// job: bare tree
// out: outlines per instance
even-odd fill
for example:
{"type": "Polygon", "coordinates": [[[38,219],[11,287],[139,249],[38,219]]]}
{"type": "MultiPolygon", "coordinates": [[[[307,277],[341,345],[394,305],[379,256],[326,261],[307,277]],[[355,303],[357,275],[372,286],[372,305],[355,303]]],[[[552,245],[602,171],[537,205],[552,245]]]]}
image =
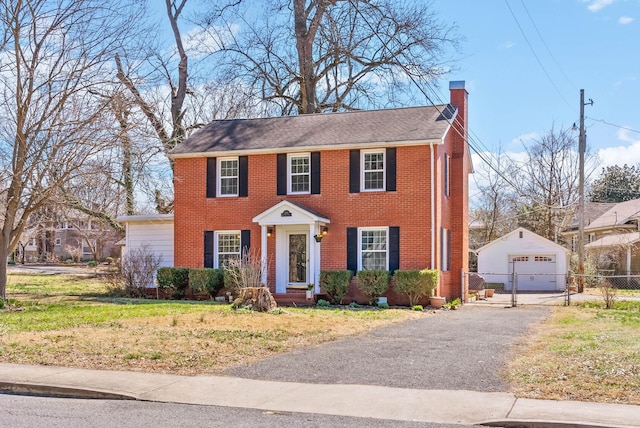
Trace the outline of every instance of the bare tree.
{"type": "MultiPolygon", "coordinates": [[[[514,178],[518,180],[521,202],[518,208],[518,220],[519,224],[548,239],[558,243],[559,234],[568,224],[577,206],[578,196],[578,186],[579,156],[577,150],[577,140],[569,130],[556,130],[552,127],[551,131],[528,147],[525,145],[526,157],[525,161],[519,164],[520,174],[514,178]]],[[[591,156],[587,156],[585,171],[587,176],[591,174],[594,168],[591,156]]]]}
{"type": "Polygon", "coordinates": [[[182,141],[186,135],[186,131],[183,122],[184,111],[183,106],[187,92],[188,66],[188,58],[184,48],[178,22],[187,0],[165,0],[167,15],[173,33],[175,45],[179,59],[177,66],[177,80],[173,75],[170,69],[172,63],[170,58],[166,59],[157,54],[156,58],[159,63],[156,69],[164,74],[164,83],[168,84],[171,90],[170,99],[171,127],[167,130],[161,108],[162,106],[145,98],[145,94],[138,87],[137,79],[124,67],[120,55],[116,54],[115,59],[117,70],[117,77],[132,95],[136,103],[152,126],[166,153],[182,141]]]}
{"type": "Polygon", "coordinates": [[[7,256],[15,248],[30,215],[41,206],[66,182],[82,173],[82,165],[95,156],[107,142],[103,130],[106,126],[104,119],[105,103],[91,95],[91,88],[104,84],[108,65],[118,45],[119,37],[125,37],[132,13],[128,2],[101,2],[94,0],[62,0],[54,2],[43,0],[0,0],[2,11],[0,18],[2,37],[0,71],[0,160],[3,171],[0,190],[0,298],[5,299],[7,274],[6,266],[7,256]]]}
{"type": "Polygon", "coordinates": [[[474,198],[472,217],[479,223],[470,234],[470,246],[476,249],[512,231],[517,224],[516,211],[517,194],[509,178],[515,175],[514,164],[500,152],[491,156],[492,165],[482,164],[477,166],[475,172],[477,176],[479,195],[474,198]]]}
{"type": "Polygon", "coordinates": [[[212,6],[210,13],[197,21],[211,34],[212,49],[224,55],[224,73],[235,77],[240,84],[253,87],[259,97],[275,106],[281,114],[301,114],[367,108],[399,104],[404,96],[406,102],[411,102],[416,89],[429,90],[429,85],[451,67],[445,56],[447,46],[456,46],[458,39],[454,26],[443,24],[438,20],[431,2],[420,1],[400,2],[390,0],[281,0],[274,2],[259,0],[230,0],[221,7],[212,6]],[[247,10],[266,10],[259,21],[249,21],[247,10]]]}

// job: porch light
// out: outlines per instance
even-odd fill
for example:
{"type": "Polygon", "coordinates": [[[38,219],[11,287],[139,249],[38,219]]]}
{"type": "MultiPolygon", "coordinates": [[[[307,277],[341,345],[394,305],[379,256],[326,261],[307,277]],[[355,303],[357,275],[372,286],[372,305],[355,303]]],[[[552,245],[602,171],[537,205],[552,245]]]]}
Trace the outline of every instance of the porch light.
{"type": "Polygon", "coordinates": [[[328,233],[328,227],[324,226],[323,226],[321,230],[322,236],[326,236],[328,233]]]}
{"type": "Polygon", "coordinates": [[[274,228],[272,227],[268,227],[267,230],[267,237],[269,237],[273,236],[274,230],[274,228]]]}

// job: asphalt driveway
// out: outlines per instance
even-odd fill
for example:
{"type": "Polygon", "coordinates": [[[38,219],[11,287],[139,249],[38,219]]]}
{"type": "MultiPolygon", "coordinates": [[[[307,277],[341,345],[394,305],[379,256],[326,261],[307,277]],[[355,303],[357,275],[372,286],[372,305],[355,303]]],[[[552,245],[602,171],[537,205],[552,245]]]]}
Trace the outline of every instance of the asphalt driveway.
{"type": "Polygon", "coordinates": [[[335,384],[364,384],[404,388],[488,391],[507,391],[507,386],[500,374],[507,360],[512,345],[528,332],[531,326],[544,320],[550,313],[551,307],[534,306],[510,308],[466,306],[458,311],[440,311],[432,316],[381,328],[360,336],[346,338],[282,355],[248,366],[226,371],[227,375],[246,378],[280,381],[335,384]]]}

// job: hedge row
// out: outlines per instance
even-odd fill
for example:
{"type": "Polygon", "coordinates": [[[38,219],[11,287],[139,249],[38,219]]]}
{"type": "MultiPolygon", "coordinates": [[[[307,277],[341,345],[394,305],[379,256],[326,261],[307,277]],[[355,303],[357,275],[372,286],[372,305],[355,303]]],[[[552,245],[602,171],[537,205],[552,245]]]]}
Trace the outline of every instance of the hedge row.
{"type": "Polygon", "coordinates": [[[195,294],[207,292],[211,297],[215,297],[224,286],[224,272],[222,269],[200,268],[187,268],[163,267],[158,269],[156,278],[159,289],[170,290],[174,299],[181,299],[185,297],[188,288],[195,294]]]}
{"type": "MultiPolygon", "coordinates": [[[[393,275],[395,282],[395,291],[407,295],[412,306],[416,304],[419,298],[431,295],[438,283],[439,274],[437,270],[424,269],[420,270],[396,270],[393,275]]],[[[374,302],[376,298],[381,296],[388,290],[391,277],[390,272],[383,270],[363,270],[356,273],[356,285],[361,292],[369,297],[370,303],[374,302]]],[[[320,272],[320,285],[324,292],[328,294],[334,304],[341,304],[343,298],[347,293],[353,274],[350,270],[329,270],[320,272]]]]}

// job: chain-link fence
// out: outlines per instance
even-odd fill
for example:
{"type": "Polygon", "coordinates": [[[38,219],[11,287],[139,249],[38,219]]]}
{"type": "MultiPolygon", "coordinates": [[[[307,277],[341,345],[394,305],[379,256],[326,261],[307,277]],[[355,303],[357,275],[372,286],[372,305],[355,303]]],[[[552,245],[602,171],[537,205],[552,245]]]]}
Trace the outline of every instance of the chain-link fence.
{"type": "Polygon", "coordinates": [[[584,275],[570,274],[570,284],[572,291],[577,291],[580,287],[580,280],[583,279],[583,286],[586,288],[611,287],[621,290],[640,290],[640,274],[628,275],[584,275]]]}
{"type": "Polygon", "coordinates": [[[563,274],[539,273],[526,273],[522,272],[512,273],[498,273],[481,272],[465,274],[465,280],[468,287],[468,295],[474,295],[484,301],[517,306],[519,302],[519,296],[526,295],[526,297],[520,300],[528,304],[556,304],[564,299],[562,296],[567,294],[567,275],[563,274]],[[495,295],[497,298],[489,298],[488,295],[495,295]],[[486,290],[494,290],[488,294],[486,290]]]}

